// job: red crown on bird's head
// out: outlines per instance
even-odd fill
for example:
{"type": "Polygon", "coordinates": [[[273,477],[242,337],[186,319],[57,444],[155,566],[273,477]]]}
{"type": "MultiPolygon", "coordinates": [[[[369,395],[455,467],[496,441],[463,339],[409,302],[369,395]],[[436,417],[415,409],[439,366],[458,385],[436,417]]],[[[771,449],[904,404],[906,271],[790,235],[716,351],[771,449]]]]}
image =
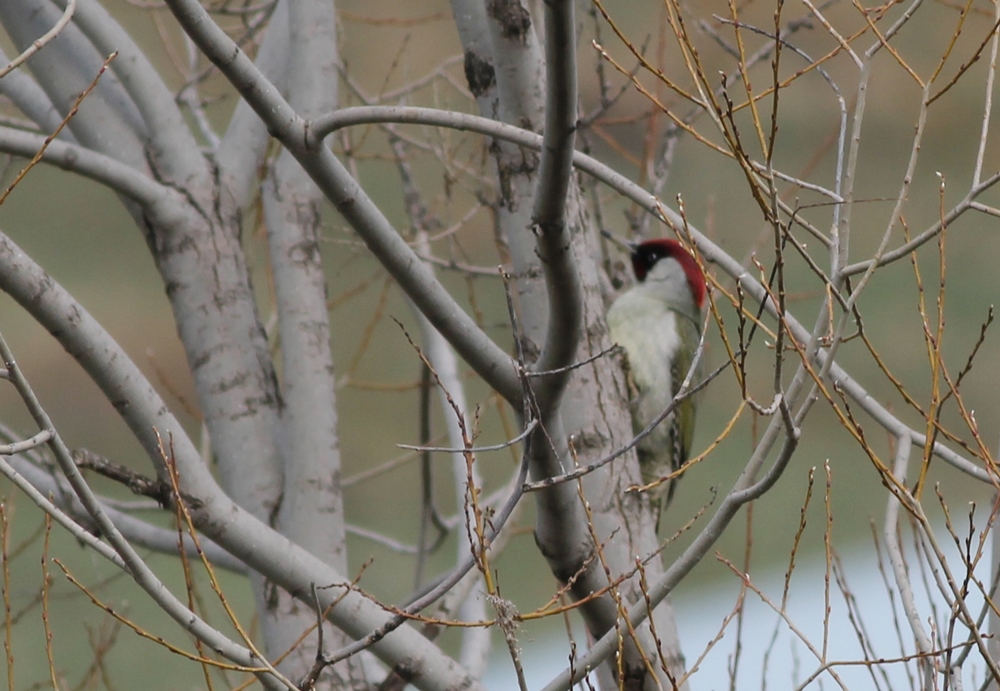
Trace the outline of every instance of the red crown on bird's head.
{"type": "Polygon", "coordinates": [[[666,238],[658,238],[644,241],[634,246],[631,253],[631,259],[635,276],[640,282],[644,281],[649,271],[661,258],[673,258],[680,264],[685,273],[696,305],[701,309],[707,292],[707,287],[705,278],[697,262],[688,250],[678,241],[666,238]]]}

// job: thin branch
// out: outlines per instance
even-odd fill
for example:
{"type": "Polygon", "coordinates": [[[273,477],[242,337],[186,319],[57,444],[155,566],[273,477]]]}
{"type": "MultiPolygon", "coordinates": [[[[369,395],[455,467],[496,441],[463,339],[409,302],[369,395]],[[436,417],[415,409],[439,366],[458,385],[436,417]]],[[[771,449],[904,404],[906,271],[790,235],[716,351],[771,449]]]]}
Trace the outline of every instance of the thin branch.
{"type": "Polygon", "coordinates": [[[68,25],[72,18],[76,9],[77,0],[67,0],[65,10],[60,18],[52,28],[39,38],[32,42],[32,44],[13,59],[4,67],[0,69],[0,79],[1,79],[25,62],[47,44],[58,36],[59,33],[68,25]]]}
{"type": "Polygon", "coordinates": [[[520,443],[539,425],[538,420],[531,420],[517,436],[505,442],[493,445],[486,446],[456,447],[443,447],[419,446],[404,444],[397,444],[398,447],[409,450],[422,452],[447,453],[472,453],[474,454],[483,452],[496,451],[505,449],[520,443]]]}

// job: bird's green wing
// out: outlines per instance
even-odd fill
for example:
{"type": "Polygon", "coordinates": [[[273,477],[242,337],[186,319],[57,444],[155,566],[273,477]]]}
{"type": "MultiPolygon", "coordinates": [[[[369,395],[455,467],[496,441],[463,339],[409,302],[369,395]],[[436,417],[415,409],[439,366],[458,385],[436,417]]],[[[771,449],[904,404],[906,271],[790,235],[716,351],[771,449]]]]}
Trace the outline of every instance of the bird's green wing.
{"type": "MultiPolygon", "coordinates": [[[[682,466],[688,459],[693,438],[696,404],[694,396],[689,396],[680,402],[675,410],[670,439],[672,452],[671,461],[672,469],[675,470],[682,466]]],[[[691,366],[700,337],[698,326],[688,318],[678,314],[677,324],[683,346],[679,348],[672,362],[671,372],[672,396],[677,395],[691,366]]],[[[700,371],[695,371],[690,384],[696,385],[700,378],[700,371]]]]}

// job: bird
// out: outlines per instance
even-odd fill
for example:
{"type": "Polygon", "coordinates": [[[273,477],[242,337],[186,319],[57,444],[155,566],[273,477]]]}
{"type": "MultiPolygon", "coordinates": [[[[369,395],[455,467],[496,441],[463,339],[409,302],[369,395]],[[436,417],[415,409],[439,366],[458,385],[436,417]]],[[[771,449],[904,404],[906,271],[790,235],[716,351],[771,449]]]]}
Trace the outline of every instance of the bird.
{"type": "MultiPolygon", "coordinates": [[[[680,242],[668,238],[652,239],[637,243],[627,243],[606,232],[605,236],[629,250],[636,283],[617,297],[607,311],[606,317],[611,339],[624,350],[627,379],[631,396],[630,405],[634,434],[641,432],[666,410],[677,394],[692,364],[701,336],[703,311],[707,290],[704,274],[692,255],[680,242]]],[[[636,446],[643,484],[649,484],[677,470],[687,461],[691,447],[696,413],[695,400],[690,396],[685,398],[636,446]]],[[[670,480],[650,490],[650,500],[658,530],[660,516],[673,496],[676,480],[670,480]]]]}

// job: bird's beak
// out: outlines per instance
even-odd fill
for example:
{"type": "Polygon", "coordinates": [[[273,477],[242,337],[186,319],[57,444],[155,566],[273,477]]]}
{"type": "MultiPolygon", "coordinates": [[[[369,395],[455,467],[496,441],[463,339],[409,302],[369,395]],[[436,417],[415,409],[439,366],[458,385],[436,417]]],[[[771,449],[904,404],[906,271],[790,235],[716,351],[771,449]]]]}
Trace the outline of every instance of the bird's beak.
{"type": "Polygon", "coordinates": [[[606,230],[601,229],[602,236],[621,249],[631,255],[635,250],[637,243],[623,240],[622,239],[606,230]]]}

